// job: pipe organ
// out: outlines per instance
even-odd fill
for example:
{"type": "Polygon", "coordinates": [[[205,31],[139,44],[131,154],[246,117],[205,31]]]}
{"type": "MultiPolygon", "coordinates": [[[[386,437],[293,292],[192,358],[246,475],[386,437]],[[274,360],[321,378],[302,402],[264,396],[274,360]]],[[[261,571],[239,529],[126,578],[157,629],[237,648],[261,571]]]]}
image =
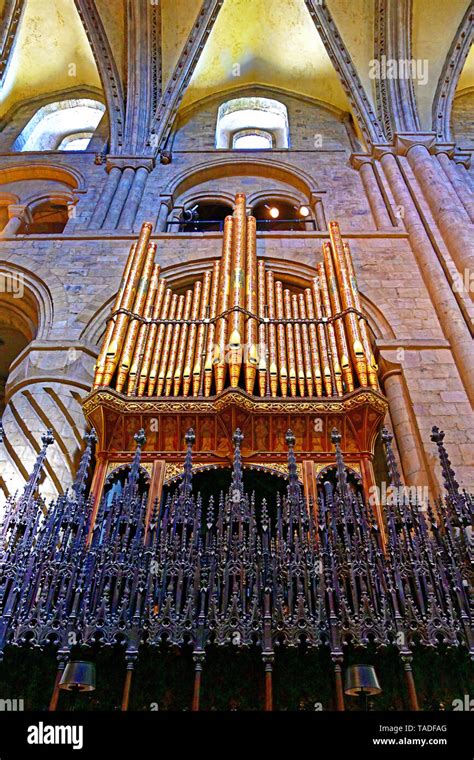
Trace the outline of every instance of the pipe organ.
{"type": "Polygon", "coordinates": [[[151,470],[161,468],[160,483],[166,482],[182,458],[181,443],[185,426],[195,428],[201,467],[229,466],[232,429],[243,427],[248,448],[242,453],[248,464],[278,471],[281,457],[277,442],[282,429],[290,427],[296,432],[296,450],[306,477],[305,488],[315,491],[317,477],[331,461],[332,449],[328,430],[335,425],[341,430],[348,464],[361,477],[367,491],[373,481],[371,462],[375,436],[387,408],[380,390],[369,327],[363,314],[349,244],[342,239],[338,222],[329,223],[329,240],[322,244],[322,261],[315,266],[314,277],[302,287],[286,284],[257,253],[256,219],[247,215],[245,194],[238,193],[233,214],[225,219],[220,257],[185,291],[169,284],[160,269],[156,243],[151,242],[152,226],[144,223],[137,242],[132,245],[107,326],[95,370],[94,386],[83,407],[99,435],[98,453],[103,465],[94,485],[98,496],[108,475],[130,457],[135,429],[146,428],[151,470]]]}

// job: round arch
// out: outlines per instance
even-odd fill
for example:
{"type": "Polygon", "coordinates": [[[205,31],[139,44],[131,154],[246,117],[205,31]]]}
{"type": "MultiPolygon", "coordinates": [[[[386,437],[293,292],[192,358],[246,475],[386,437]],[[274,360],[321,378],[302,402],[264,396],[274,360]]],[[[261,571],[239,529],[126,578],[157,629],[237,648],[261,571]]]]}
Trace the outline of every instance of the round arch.
{"type": "Polygon", "coordinates": [[[172,196],[173,200],[183,195],[189,190],[208,181],[235,176],[251,176],[264,177],[274,180],[278,180],[294,188],[304,195],[305,200],[310,201],[316,190],[313,178],[301,169],[297,169],[274,159],[264,159],[243,157],[238,159],[233,156],[220,158],[213,161],[199,164],[177,175],[163,190],[163,194],[172,196]]]}
{"type": "Polygon", "coordinates": [[[19,165],[6,166],[0,169],[0,184],[7,184],[19,181],[42,180],[51,180],[61,182],[78,192],[85,192],[86,186],[82,173],[72,166],[67,166],[51,163],[44,163],[34,162],[27,165],[19,165]]]}

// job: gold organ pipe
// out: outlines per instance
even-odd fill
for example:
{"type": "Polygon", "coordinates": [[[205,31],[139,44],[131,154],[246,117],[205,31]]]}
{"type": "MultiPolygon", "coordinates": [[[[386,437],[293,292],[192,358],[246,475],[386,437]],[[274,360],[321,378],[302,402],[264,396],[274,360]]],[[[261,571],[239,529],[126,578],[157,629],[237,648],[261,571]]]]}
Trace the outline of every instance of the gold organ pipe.
{"type": "MultiPolygon", "coordinates": [[[[331,371],[329,364],[329,359],[326,338],[323,324],[319,323],[318,325],[310,325],[310,332],[313,360],[317,353],[317,346],[320,350],[321,360],[321,370],[318,366],[315,370],[315,380],[318,394],[322,396],[322,382],[324,382],[324,386],[327,396],[333,396],[331,371]],[[314,346],[313,333],[311,328],[315,328],[317,336],[316,347],[314,346]],[[321,373],[321,379],[318,373],[319,370],[321,373]]],[[[319,310],[320,316],[315,312],[315,306],[313,302],[313,297],[311,289],[307,288],[305,291],[305,297],[307,313],[310,320],[321,319],[322,317],[321,309],[319,310]]]]}
{"type": "MultiPolygon", "coordinates": [[[[215,318],[217,313],[221,265],[218,261],[214,265],[211,293],[210,309],[209,317],[212,321],[208,325],[208,330],[204,371],[204,394],[207,398],[211,392],[213,363],[214,359],[216,328],[215,318]]],[[[194,395],[198,395],[200,382],[201,370],[201,354],[195,358],[199,363],[199,370],[197,373],[196,364],[194,370],[193,389],[194,395]]]]}
{"type": "Polygon", "coordinates": [[[118,371],[116,383],[116,390],[121,392],[124,384],[129,372],[136,342],[141,322],[135,317],[142,317],[144,310],[150,283],[150,278],[153,270],[156,251],[156,244],[149,245],[137,291],[132,315],[127,330],[122,352],[118,366],[118,371]]]}
{"type": "MultiPolygon", "coordinates": [[[[290,390],[292,396],[296,396],[297,392],[297,376],[296,367],[295,344],[293,326],[291,322],[287,322],[285,327],[289,377],[290,390]]],[[[286,288],[283,292],[285,320],[292,320],[292,308],[290,291],[286,288]]]]}
{"type": "Polygon", "coordinates": [[[244,335],[244,314],[239,310],[244,308],[245,302],[246,248],[247,240],[246,227],[246,212],[245,195],[238,193],[236,197],[236,203],[233,217],[234,221],[232,229],[232,246],[233,250],[231,280],[231,305],[232,310],[230,318],[229,355],[230,383],[232,387],[237,387],[241,370],[244,335]]]}
{"type": "Polygon", "coordinates": [[[265,272],[265,265],[263,261],[259,261],[257,266],[258,292],[258,314],[260,321],[258,329],[259,341],[259,363],[258,367],[259,389],[260,396],[266,396],[267,374],[267,350],[266,325],[262,320],[266,318],[265,309],[266,305],[265,272]]]}
{"type": "MultiPolygon", "coordinates": [[[[268,329],[269,339],[269,363],[270,385],[270,390],[272,397],[276,397],[278,389],[277,342],[277,331],[275,323],[269,323],[268,329]]],[[[275,298],[275,285],[273,272],[269,271],[266,274],[268,310],[268,318],[273,321],[276,317],[275,298]]]]}
{"type": "Polygon", "coordinates": [[[192,317],[193,323],[191,324],[185,358],[183,374],[183,396],[188,396],[191,384],[193,368],[193,361],[196,349],[196,342],[201,340],[201,352],[202,354],[205,324],[202,323],[198,326],[195,322],[197,319],[204,320],[206,313],[206,308],[209,302],[211,279],[211,273],[207,271],[204,275],[200,296],[199,311],[197,305],[193,310],[192,317]]]}
{"type": "MultiPolygon", "coordinates": [[[[354,389],[354,385],[353,372],[351,364],[345,325],[342,317],[336,317],[333,323],[335,333],[337,338],[343,375],[346,386],[346,390],[350,392],[354,389]]],[[[317,268],[321,281],[325,283],[328,291],[332,313],[336,316],[342,312],[340,299],[331,259],[327,257],[327,252],[323,243],[324,264],[318,264],[317,268]]]]}
{"type": "MultiPolygon", "coordinates": [[[[246,270],[246,310],[256,316],[258,311],[257,276],[256,231],[256,218],[251,216],[247,220],[247,247],[246,270]]],[[[258,329],[257,320],[253,317],[248,317],[246,323],[246,330],[245,381],[247,393],[252,394],[254,389],[255,381],[259,360],[257,344],[258,340],[258,329]]]]}
{"type": "MultiPolygon", "coordinates": [[[[143,361],[141,365],[137,393],[138,397],[143,395],[148,379],[156,337],[158,330],[158,324],[152,323],[148,332],[145,347],[143,361]]],[[[152,319],[155,320],[159,319],[166,286],[166,280],[160,278],[155,298],[152,314],[152,319]]],[[[171,298],[171,291],[169,291],[170,295],[169,298],[171,298]]]]}
{"type": "MultiPolygon", "coordinates": [[[[311,346],[308,325],[304,323],[301,326],[301,330],[303,349],[303,356],[304,360],[305,374],[308,396],[313,396],[314,387],[311,360],[311,355],[312,351],[311,346]]],[[[298,297],[299,317],[303,320],[307,319],[305,305],[304,294],[300,293],[298,297]]],[[[314,332],[314,336],[316,344],[316,357],[317,366],[319,366],[319,359],[317,345],[316,329],[314,332]]]]}
{"type": "MultiPolygon", "coordinates": [[[[368,326],[366,321],[363,317],[359,317],[359,324],[362,342],[366,357],[369,384],[372,388],[379,389],[378,376],[378,366],[374,356],[370,339],[368,326]]],[[[352,292],[355,307],[361,314],[362,312],[360,297],[356,279],[352,257],[349,244],[344,241],[343,246],[348,274],[352,292]]]]}
{"type": "MultiPolygon", "coordinates": [[[[157,382],[156,395],[160,397],[165,383],[166,368],[168,363],[171,343],[174,325],[171,322],[165,326],[165,333],[161,355],[161,361],[159,356],[157,357],[159,362],[159,369],[157,382]]],[[[179,319],[184,305],[184,296],[178,296],[173,293],[170,311],[168,318],[170,320],[179,319]]]]}
{"type": "MultiPolygon", "coordinates": [[[[183,344],[182,338],[186,325],[175,324],[173,331],[170,349],[170,353],[165,380],[165,395],[169,397],[172,387],[175,367],[180,358],[180,354],[184,355],[185,346],[183,344]]],[[[193,290],[187,290],[184,299],[184,305],[178,312],[177,320],[189,320],[192,304],[193,290]]]]}
{"type": "Polygon", "coordinates": [[[278,358],[279,364],[280,385],[283,398],[287,396],[288,386],[288,374],[287,363],[286,344],[285,325],[281,322],[284,318],[283,291],[282,282],[278,281],[275,284],[276,320],[278,320],[277,327],[278,358]]]}
{"type": "Polygon", "coordinates": [[[178,359],[174,375],[173,396],[179,395],[179,390],[183,376],[184,371],[186,372],[189,382],[191,374],[190,359],[194,352],[194,344],[197,328],[196,321],[198,317],[202,288],[202,281],[196,281],[194,285],[190,310],[190,314],[187,318],[185,313],[185,319],[190,319],[192,323],[190,326],[186,324],[182,326],[178,351],[178,359]]]}
{"type": "MultiPolygon", "coordinates": [[[[333,323],[327,321],[327,326],[328,346],[332,355],[332,363],[335,379],[336,387],[338,395],[343,395],[342,372],[347,371],[346,366],[348,364],[344,352],[344,346],[340,344],[339,348],[341,355],[341,362],[343,366],[343,370],[341,370],[341,365],[339,359],[338,346],[336,340],[336,335],[333,323]]],[[[313,279],[313,296],[315,301],[321,299],[322,304],[322,308],[326,317],[332,317],[332,312],[328,286],[322,264],[317,264],[318,277],[313,279]]],[[[321,312],[321,306],[316,306],[316,313],[321,312]]]]}
{"type": "MultiPolygon", "coordinates": [[[[227,216],[224,223],[223,246],[223,252],[220,276],[218,310],[219,315],[224,314],[229,308],[231,282],[233,229],[234,217],[227,216]]],[[[220,316],[217,324],[215,352],[212,360],[214,364],[216,389],[216,393],[220,393],[224,387],[226,373],[228,316],[220,316]]]]}
{"type": "MultiPolygon", "coordinates": [[[[305,371],[303,355],[302,337],[301,330],[301,325],[295,322],[294,327],[294,334],[297,374],[298,385],[300,396],[305,396],[305,371]]],[[[298,298],[296,294],[291,295],[292,315],[294,320],[298,320],[299,318],[298,298]]]]}
{"type": "MultiPolygon", "coordinates": [[[[157,328],[156,340],[152,349],[151,366],[148,381],[147,395],[151,396],[154,394],[164,338],[166,329],[166,324],[160,324],[157,328]]],[[[160,320],[173,319],[177,301],[177,295],[173,294],[171,289],[167,288],[161,312],[160,320]]]]}
{"type": "MultiPolygon", "coordinates": [[[[129,276],[125,285],[121,302],[121,308],[128,312],[132,309],[146,256],[148,251],[149,240],[152,228],[152,224],[146,223],[142,227],[131,266],[129,276]]],[[[130,317],[128,313],[122,313],[117,316],[107,350],[102,383],[105,386],[109,385],[111,381],[118,363],[130,317]]]]}
{"type": "MultiPolygon", "coordinates": [[[[143,359],[148,334],[150,326],[147,321],[140,325],[129,374],[129,378],[127,390],[127,394],[131,395],[135,386],[138,372],[143,359]]],[[[152,316],[155,299],[159,284],[160,266],[155,263],[153,269],[144,309],[143,316],[148,321],[152,316]]]]}
{"type": "MultiPolygon", "coordinates": [[[[343,310],[355,308],[355,304],[350,280],[346,263],[346,258],[340,233],[339,225],[335,222],[330,222],[329,229],[332,246],[325,244],[328,248],[327,255],[332,257],[334,262],[343,308],[343,310]]],[[[364,348],[362,344],[358,318],[354,312],[350,311],[345,317],[345,322],[349,336],[352,356],[360,383],[363,387],[367,387],[367,367],[365,357],[364,348]]]]}
{"type": "MultiPolygon", "coordinates": [[[[108,322],[100,353],[97,361],[94,382],[94,389],[101,385],[108,348],[114,329],[117,317],[110,317],[108,322]]],[[[125,268],[115,300],[112,310],[113,313],[121,308],[125,287],[129,277],[137,246],[137,243],[133,243],[130,249],[125,268]]]]}

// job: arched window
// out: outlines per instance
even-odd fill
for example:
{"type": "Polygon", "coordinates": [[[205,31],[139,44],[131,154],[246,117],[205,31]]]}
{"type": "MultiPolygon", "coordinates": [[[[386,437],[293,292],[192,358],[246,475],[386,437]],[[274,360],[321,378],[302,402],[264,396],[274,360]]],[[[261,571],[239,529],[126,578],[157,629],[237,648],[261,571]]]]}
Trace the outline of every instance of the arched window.
{"type": "Polygon", "coordinates": [[[78,150],[85,150],[105,111],[105,106],[97,101],[86,99],[77,99],[75,100],[67,100],[51,103],[39,109],[25,127],[12,146],[12,151],[78,150]],[[71,147],[71,142],[81,140],[80,147],[71,147]]]}
{"type": "Polygon", "coordinates": [[[265,232],[275,231],[316,229],[315,221],[311,216],[311,212],[309,207],[303,204],[292,204],[288,202],[277,200],[268,199],[258,203],[252,210],[252,215],[257,219],[257,230],[265,232]]]}
{"type": "Polygon", "coordinates": [[[177,220],[168,223],[168,231],[191,232],[217,232],[222,230],[226,216],[232,215],[233,211],[231,206],[217,201],[203,202],[192,204],[184,209],[177,220]]]}
{"type": "Polygon", "coordinates": [[[243,130],[234,134],[232,147],[235,149],[247,150],[264,149],[271,149],[273,146],[273,135],[269,132],[261,130],[243,130]]]}
{"type": "Polygon", "coordinates": [[[32,213],[32,218],[30,222],[23,222],[22,226],[18,229],[18,234],[59,234],[63,232],[69,218],[69,209],[66,201],[59,199],[49,199],[35,207],[32,213]]]}
{"type": "Polygon", "coordinates": [[[7,383],[12,362],[16,359],[23,350],[36,336],[38,328],[38,307],[31,294],[26,288],[22,273],[0,269],[0,417],[2,416],[5,406],[5,387],[7,383]]]}
{"type": "Polygon", "coordinates": [[[57,150],[72,151],[79,151],[86,150],[93,136],[93,132],[78,132],[67,136],[62,140],[57,149],[57,150]]]}
{"type": "Polygon", "coordinates": [[[216,131],[216,148],[227,149],[252,150],[285,149],[289,148],[289,136],[287,108],[284,104],[272,99],[256,97],[252,98],[247,97],[230,100],[219,107],[216,131]]]}

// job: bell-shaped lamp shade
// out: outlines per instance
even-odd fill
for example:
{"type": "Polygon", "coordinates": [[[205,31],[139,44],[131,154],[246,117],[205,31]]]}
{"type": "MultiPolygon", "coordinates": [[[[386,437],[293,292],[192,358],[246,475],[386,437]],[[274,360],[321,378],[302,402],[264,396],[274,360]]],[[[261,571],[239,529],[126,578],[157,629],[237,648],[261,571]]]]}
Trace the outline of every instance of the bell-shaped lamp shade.
{"type": "Polygon", "coordinates": [[[71,661],[66,666],[59,684],[59,688],[67,691],[76,692],[85,692],[94,691],[96,687],[96,680],[95,667],[94,663],[85,661],[71,661]]]}
{"type": "Polygon", "coordinates": [[[352,696],[362,696],[360,695],[372,696],[380,694],[382,690],[379,683],[374,667],[370,665],[354,665],[347,668],[345,676],[345,694],[352,696]]]}

